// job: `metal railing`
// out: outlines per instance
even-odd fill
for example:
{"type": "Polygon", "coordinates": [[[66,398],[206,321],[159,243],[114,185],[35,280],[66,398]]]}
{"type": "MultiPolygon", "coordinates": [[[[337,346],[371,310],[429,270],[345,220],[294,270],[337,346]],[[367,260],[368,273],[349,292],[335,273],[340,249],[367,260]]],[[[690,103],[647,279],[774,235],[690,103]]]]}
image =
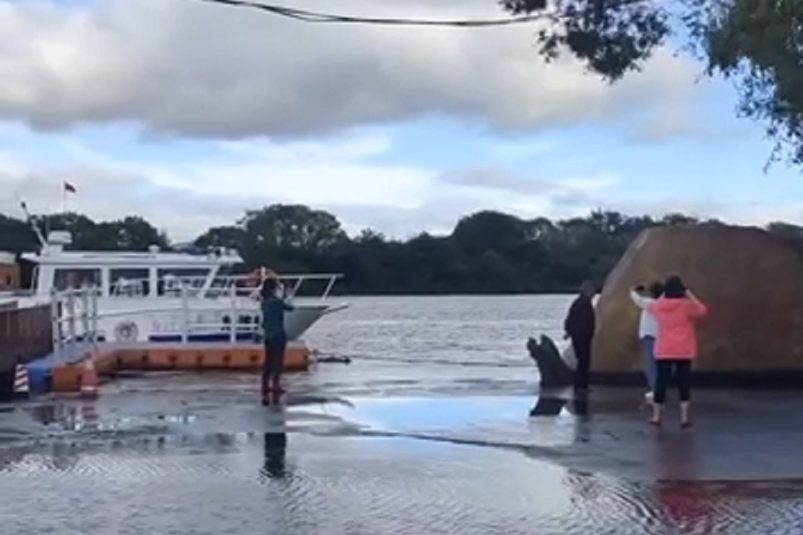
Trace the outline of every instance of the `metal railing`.
{"type": "MultiPolygon", "coordinates": [[[[98,305],[102,292],[97,285],[52,292],[50,305],[52,328],[53,350],[57,360],[72,354],[78,349],[96,349],[99,341],[109,341],[109,333],[99,329],[99,318],[114,317],[156,316],[170,314],[179,318],[165,332],[180,335],[180,343],[187,343],[193,334],[227,333],[229,343],[236,343],[242,334],[257,335],[261,330],[259,319],[258,287],[248,287],[248,299],[244,299],[239,286],[229,284],[215,300],[197,299],[197,295],[189,285],[184,284],[178,287],[178,300],[168,300],[160,303],[158,299],[143,301],[146,305],[124,310],[100,311],[98,305]],[[201,316],[222,318],[218,323],[197,319],[199,312],[201,316]]],[[[340,276],[329,274],[330,282],[321,297],[322,302],[328,297],[331,286],[340,276]]],[[[348,305],[340,305],[326,311],[321,314],[341,309],[348,305]]],[[[289,293],[291,297],[300,285],[300,281],[289,293]]],[[[316,276],[321,280],[327,276],[316,276]]]]}
{"type": "Polygon", "coordinates": [[[93,349],[97,348],[98,332],[98,299],[101,290],[95,286],[84,286],[86,287],[51,292],[50,313],[52,328],[53,351],[56,359],[61,360],[66,356],[67,352],[71,353],[79,347],[87,347],[93,349]]]}
{"type": "MultiPolygon", "coordinates": [[[[253,275],[243,275],[241,276],[221,276],[217,277],[201,276],[164,276],[155,281],[157,288],[156,294],[160,297],[178,297],[185,289],[191,298],[250,297],[258,290],[261,280],[253,275]]],[[[285,274],[275,276],[289,289],[289,294],[294,296],[300,293],[303,283],[309,281],[325,281],[325,286],[319,295],[318,300],[324,301],[330,296],[332,289],[338,280],[342,278],[342,274],[328,273],[320,274],[285,274]]],[[[110,296],[115,297],[139,297],[148,296],[150,285],[154,282],[150,279],[140,278],[138,279],[119,279],[113,282],[110,289],[110,296]]]]}

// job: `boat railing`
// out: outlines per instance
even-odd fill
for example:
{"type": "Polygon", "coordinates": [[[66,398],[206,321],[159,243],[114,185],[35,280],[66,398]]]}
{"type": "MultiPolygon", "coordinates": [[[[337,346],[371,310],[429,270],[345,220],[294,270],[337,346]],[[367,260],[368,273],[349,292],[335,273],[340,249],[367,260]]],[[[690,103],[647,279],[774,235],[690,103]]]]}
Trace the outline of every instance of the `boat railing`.
{"type": "MultiPolygon", "coordinates": [[[[99,329],[99,319],[110,317],[129,317],[134,313],[138,315],[149,314],[153,315],[168,314],[176,319],[170,321],[169,333],[180,335],[180,343],[187,343],[191,334],[210,332],[223,332],[228,334],[230,343],[235,343],[243,338],[239,334],[257,335],[260,330],[259,310],[255,303],[245,302],[241,299],[224,299],[211,303],[205,302],[200,306],[199,300],[193,298],[192,287],[182,285],[179,289],[180,299],[176,302],[126,310],[99,311],[98,303],[102,292],[97,285],[51,292],[51,313],[53,348],[57,360],[76,353],[76,349],[96,350],[100,341],[108,341],[111,334],[99,329]]],[[[342,305],[331,309],[338,310],[348,305],[342,305]]],[[[136,336],[132,336],[131,342],[136,342],[136,336]]]]}
{"type": "Polygon", "coordinates": [[[0,298],[32,297],[35,295],[35,291],[30,289],[5,289],[0,291],[0,298]]]}
{"type": "MultiPolygon", "coordinates": [[[[183,292],[187,292],[189,298],[204,298],[208,299],[256,297],[262,280],[251,275],[233,276],[219,276],[211,279],[207,276],[192,276],[188,277],[168,275],[158,280],[157,295],[169,297],[179,297],[183,292]]],[[[321,274],[284,274],[276,276],[284,285],[289,295],[294,296],[304,293],[302,289],[310,288],[312,282],[320,282],[322,287],[310,297],[317,295],[319,300],[324,301],[329,297],[334,286],[344,275],[335,273],[325,273],[321,274]]],[[[144,290],[150,283],[149,279],[124,279],[115,282],[111,289],[110,295],[114,297],[142,297],[148,293],[144,290]]]]}
{"type": "Polygon", "coordinates": [[[76,350],[85,348],[93,350],[97,348],[98,334],[98,297],[102,294],[97,286],[86,286],[79,288],[71,288],[60,291],[54,289],[51,293],[50,308],[50,314],[52,326],[52,337],[53,351],[56,359],[61,360],[66,356],[74,354],[76,350]]]}

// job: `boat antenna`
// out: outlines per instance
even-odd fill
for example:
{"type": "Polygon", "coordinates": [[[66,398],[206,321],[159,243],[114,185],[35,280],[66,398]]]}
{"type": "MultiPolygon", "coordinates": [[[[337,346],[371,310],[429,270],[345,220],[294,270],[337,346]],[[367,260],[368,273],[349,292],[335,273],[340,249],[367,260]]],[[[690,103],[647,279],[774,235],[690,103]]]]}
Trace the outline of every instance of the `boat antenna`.
{"type": "Polygon", "coordinates": [[[43,248],[47,246],[47,243],[39,227],[36,223],[35,219],[30,213],[28,209],[27,205],[24,200],[19,200],[20,207],[25,215],[26,222],[28,222],[41,246],[43,248]]]}

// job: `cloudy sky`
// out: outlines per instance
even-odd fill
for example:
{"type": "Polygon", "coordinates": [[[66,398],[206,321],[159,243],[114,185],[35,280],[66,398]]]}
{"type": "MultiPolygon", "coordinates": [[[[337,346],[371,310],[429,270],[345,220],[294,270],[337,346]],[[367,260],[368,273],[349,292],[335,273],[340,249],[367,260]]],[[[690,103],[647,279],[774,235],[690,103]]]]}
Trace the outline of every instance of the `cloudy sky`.
{"type": "MultiPolygon", "coordinates": [[[[459,216],[485,207],[527,216],[563,217],[586,213],[595,206],[656,215],[675,209],[749,224],[776,220],[803,221],[803,181],[796,170],[779,165],[763,173],[770,146],[758,125],[733,118],[734,94],[723,82],[700,79],[701,66],[670,51],[658,54],[645,71],[612,88],[587,75],[572,60],[546,66],[534,53],[532,27],[486,29],[402,28],[314,25],[192,0],[5,0],[0,5],[0,210],[19,216],[15,198],[24,198],[35,212],[62,211],[62,181],[69,180],[79,191],[67,199],[67,208],[99,218],[113,218],[132,213],[141,214],[180,240],[191,238],[209,226],[232,222],[246,209],[276,202],[305,203],[333,211],[350,232],[368,226],[402,238],[421,230],[449,231],[459,216]]],[[[462,18],[500,16],[493,0],[338,0],[336,11],[359,15],[462,18]]],[[[285,0],[289,6],[320,9],[332,4],[319,0],[285,0]]]]}

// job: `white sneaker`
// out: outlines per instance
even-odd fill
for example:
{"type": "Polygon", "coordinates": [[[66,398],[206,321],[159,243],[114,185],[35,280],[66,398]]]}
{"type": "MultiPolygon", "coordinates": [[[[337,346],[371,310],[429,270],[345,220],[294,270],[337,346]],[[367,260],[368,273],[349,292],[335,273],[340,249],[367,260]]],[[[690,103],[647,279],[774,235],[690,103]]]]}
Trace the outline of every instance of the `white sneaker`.
{"type": "Polygon", "coordinates": [[[651,392],[646,392],[644,395],[645,401],[648,403],[652,403],[653,401],[653,392],[649,391],[651,392]]]}

